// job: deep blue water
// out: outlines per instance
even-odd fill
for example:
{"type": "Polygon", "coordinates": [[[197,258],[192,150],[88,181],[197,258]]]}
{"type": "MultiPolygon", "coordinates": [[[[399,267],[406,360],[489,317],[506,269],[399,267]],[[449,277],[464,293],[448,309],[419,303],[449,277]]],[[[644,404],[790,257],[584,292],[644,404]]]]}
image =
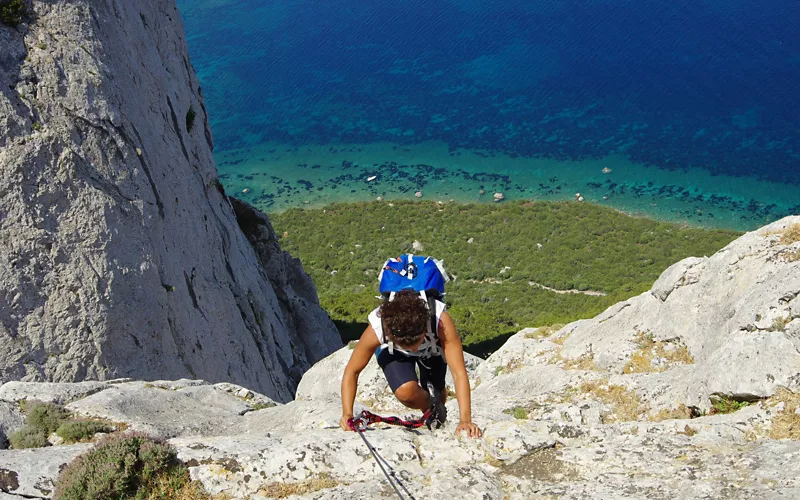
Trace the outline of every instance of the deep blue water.
{"type": "Polygon", "coordinates": [[[283,1],[255,0],[177,0],[184,19],[192,61],[200,76],[211,117],[217,151],[245,147],[267,141],[301,144],[444,141],[451,147],[498,151],[513,155],[578,160],[622,152],[635,162],[672,170],[694,165],[709,171],[800,184],[800,3],[796,0],[495,0],[368,0],[283,1]]]}

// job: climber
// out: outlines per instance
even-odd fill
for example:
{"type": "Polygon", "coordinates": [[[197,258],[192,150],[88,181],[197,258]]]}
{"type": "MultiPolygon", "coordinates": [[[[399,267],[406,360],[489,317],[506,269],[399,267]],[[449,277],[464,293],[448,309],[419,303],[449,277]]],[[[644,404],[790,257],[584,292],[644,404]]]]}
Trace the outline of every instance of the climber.
{"type": "Polygon", "coordinates": [[[369,314],[369,325],[362,334],[345,369],[341,383],[342,413],[340,428],[350,430],[349,420],[353,418],[353,409],[359,375],[374,354],[393,392],[399,401],[409,408],[425,411],[430,410],[432,422],[426,422],[429,427],[437,427],[443,424],[446,418],[446,407],[445,375],[448,366],[455,382],[455,390],[459,408],[460,420],[456,430],[456,436],[464,432],[470,437],[476,438],[481,436],[481,430],[472,422],[470,388],[465,365],[462,345],[454,324],[443,303],[435,300],[435,331],[428,327],[431,317],[428,304],[414,291],[402,291],[395,294],[391,300],[387,300],[369,314]],[[419,366],[420,378],[416,374],[415,366],[419,366]]]}

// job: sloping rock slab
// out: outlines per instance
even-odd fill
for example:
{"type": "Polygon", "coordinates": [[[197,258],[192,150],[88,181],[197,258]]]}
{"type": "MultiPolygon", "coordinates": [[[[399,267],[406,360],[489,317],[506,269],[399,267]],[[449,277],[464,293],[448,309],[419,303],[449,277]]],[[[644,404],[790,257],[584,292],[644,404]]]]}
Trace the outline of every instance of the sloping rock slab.
{"type": "Polygon", "coordinates": [[[693,438],[681,435],[638,436],[621,434],[581,446],[541,450],[524,457],[513,465],[500,467],[506,483],[506,498],[517,500],[542,497],[594,499],[617,498],[633,499],[648,498],[796,498],[800,488],[797,462],[800,451],[800,443],[786,440],[780,441],[766,440],[740,445],[719,441],[706,445],[697,443],[693,438]]]}
{"type": "Polygon", "coordinates": [[[164,438],[170,438],[182,436],[215,436],[237,433],[243,424],[242,416],[253,408],[243,400],[223,389],[208,385],[188,386],[175,390],[166,389],[147,383],[135,382],[114,386],[104,391],[67,405],[68,409],[82,415],[103,418],[116,422],[127,423],[131,429],[164,438]]]}
{"type": "Polygon", "coordinates": [[[76,445],[52,447],[26,450],[0,450],[0,491],[10,494],[11,497],[16,499],[28,497],[33,498],[50,498],[55,487],[55,483],[62,467],[70,462],[77,456],[91,448],[92,444],[76,444],[76,445]]]}
{"type": "MultiPolygon", "coordinates": [[[[192,478],[200,480],[212,494],[224,492],[236,498],[260,498],[277,496],[277,492],[298,494],[297,498],[351,499],[396,498],[396,494],[388,485],[379,466],[362,440],[354,433],[334,430],[315,430],[278,436],[231,436],[211,438],[182,438],[169,441],[179,449],[179,457],[189,465],[192,478]]],[[[491,468],[479,460],[485,456],[476,441],[462,441],[463,446],[448,433],[414,432],[394,428],[369,430],[366,434],[378,452],[392,467],[396,475],[416,498],[432,498],[459,490],[468,498],[502,498],[500,483],[490,472],[491,468]],[[424,459],[419,450],[429,446],[434,450],[449,450],[447,455],[437,454],[431,459],[424,459]]]]}
{"type": "Polygon", "coordinates": [[[0,387],[0,401],[5,401],[17,403],[23,400],[34,400],[59,404],[65,404],[99,392],[109,387],[107,382],[91,382],[69,383],[26,382],[10,381],[0,387]]]}

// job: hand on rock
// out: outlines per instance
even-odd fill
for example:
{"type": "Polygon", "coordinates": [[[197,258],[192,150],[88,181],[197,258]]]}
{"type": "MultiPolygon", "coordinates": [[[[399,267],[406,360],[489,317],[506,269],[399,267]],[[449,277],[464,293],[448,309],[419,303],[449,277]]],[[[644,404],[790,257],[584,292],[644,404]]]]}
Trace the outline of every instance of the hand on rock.
{"type": "Polygon", "coordinates": [[[471,438],[478,438],[482,436],[482,433],[478,426],[470,421],[471,422],[460,422],[457,427],[455,432],[457,436],[460,436],[462,431],[465,431],[467,436],[471,438]]]}

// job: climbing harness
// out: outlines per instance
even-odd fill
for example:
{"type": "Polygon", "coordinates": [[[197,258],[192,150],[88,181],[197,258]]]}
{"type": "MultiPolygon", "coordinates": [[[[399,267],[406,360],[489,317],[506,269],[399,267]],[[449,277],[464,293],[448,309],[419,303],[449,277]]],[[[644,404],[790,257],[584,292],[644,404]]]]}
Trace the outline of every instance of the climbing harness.
{"type": "Polygon", "coordinates": [[[347,423],[349,428],[359,434],[378,464],[385,476],[387,480],[397,494],[399,498],[404,499],[403,495],[395,484],[396,483],[403,489],[410,500],[416,500],[404,485],[391,466],[377,451],[367,439],[364,433],[370,423],[383,423],[401,426],[408,429],[413,429],[421,427],[429,420],[432,415],[431,409],[425,411],[422,417],[412,420],[404,420],[398,417],[383,417],[372,413],[364,409],[360,416],[348,419],[347,423]]]}

